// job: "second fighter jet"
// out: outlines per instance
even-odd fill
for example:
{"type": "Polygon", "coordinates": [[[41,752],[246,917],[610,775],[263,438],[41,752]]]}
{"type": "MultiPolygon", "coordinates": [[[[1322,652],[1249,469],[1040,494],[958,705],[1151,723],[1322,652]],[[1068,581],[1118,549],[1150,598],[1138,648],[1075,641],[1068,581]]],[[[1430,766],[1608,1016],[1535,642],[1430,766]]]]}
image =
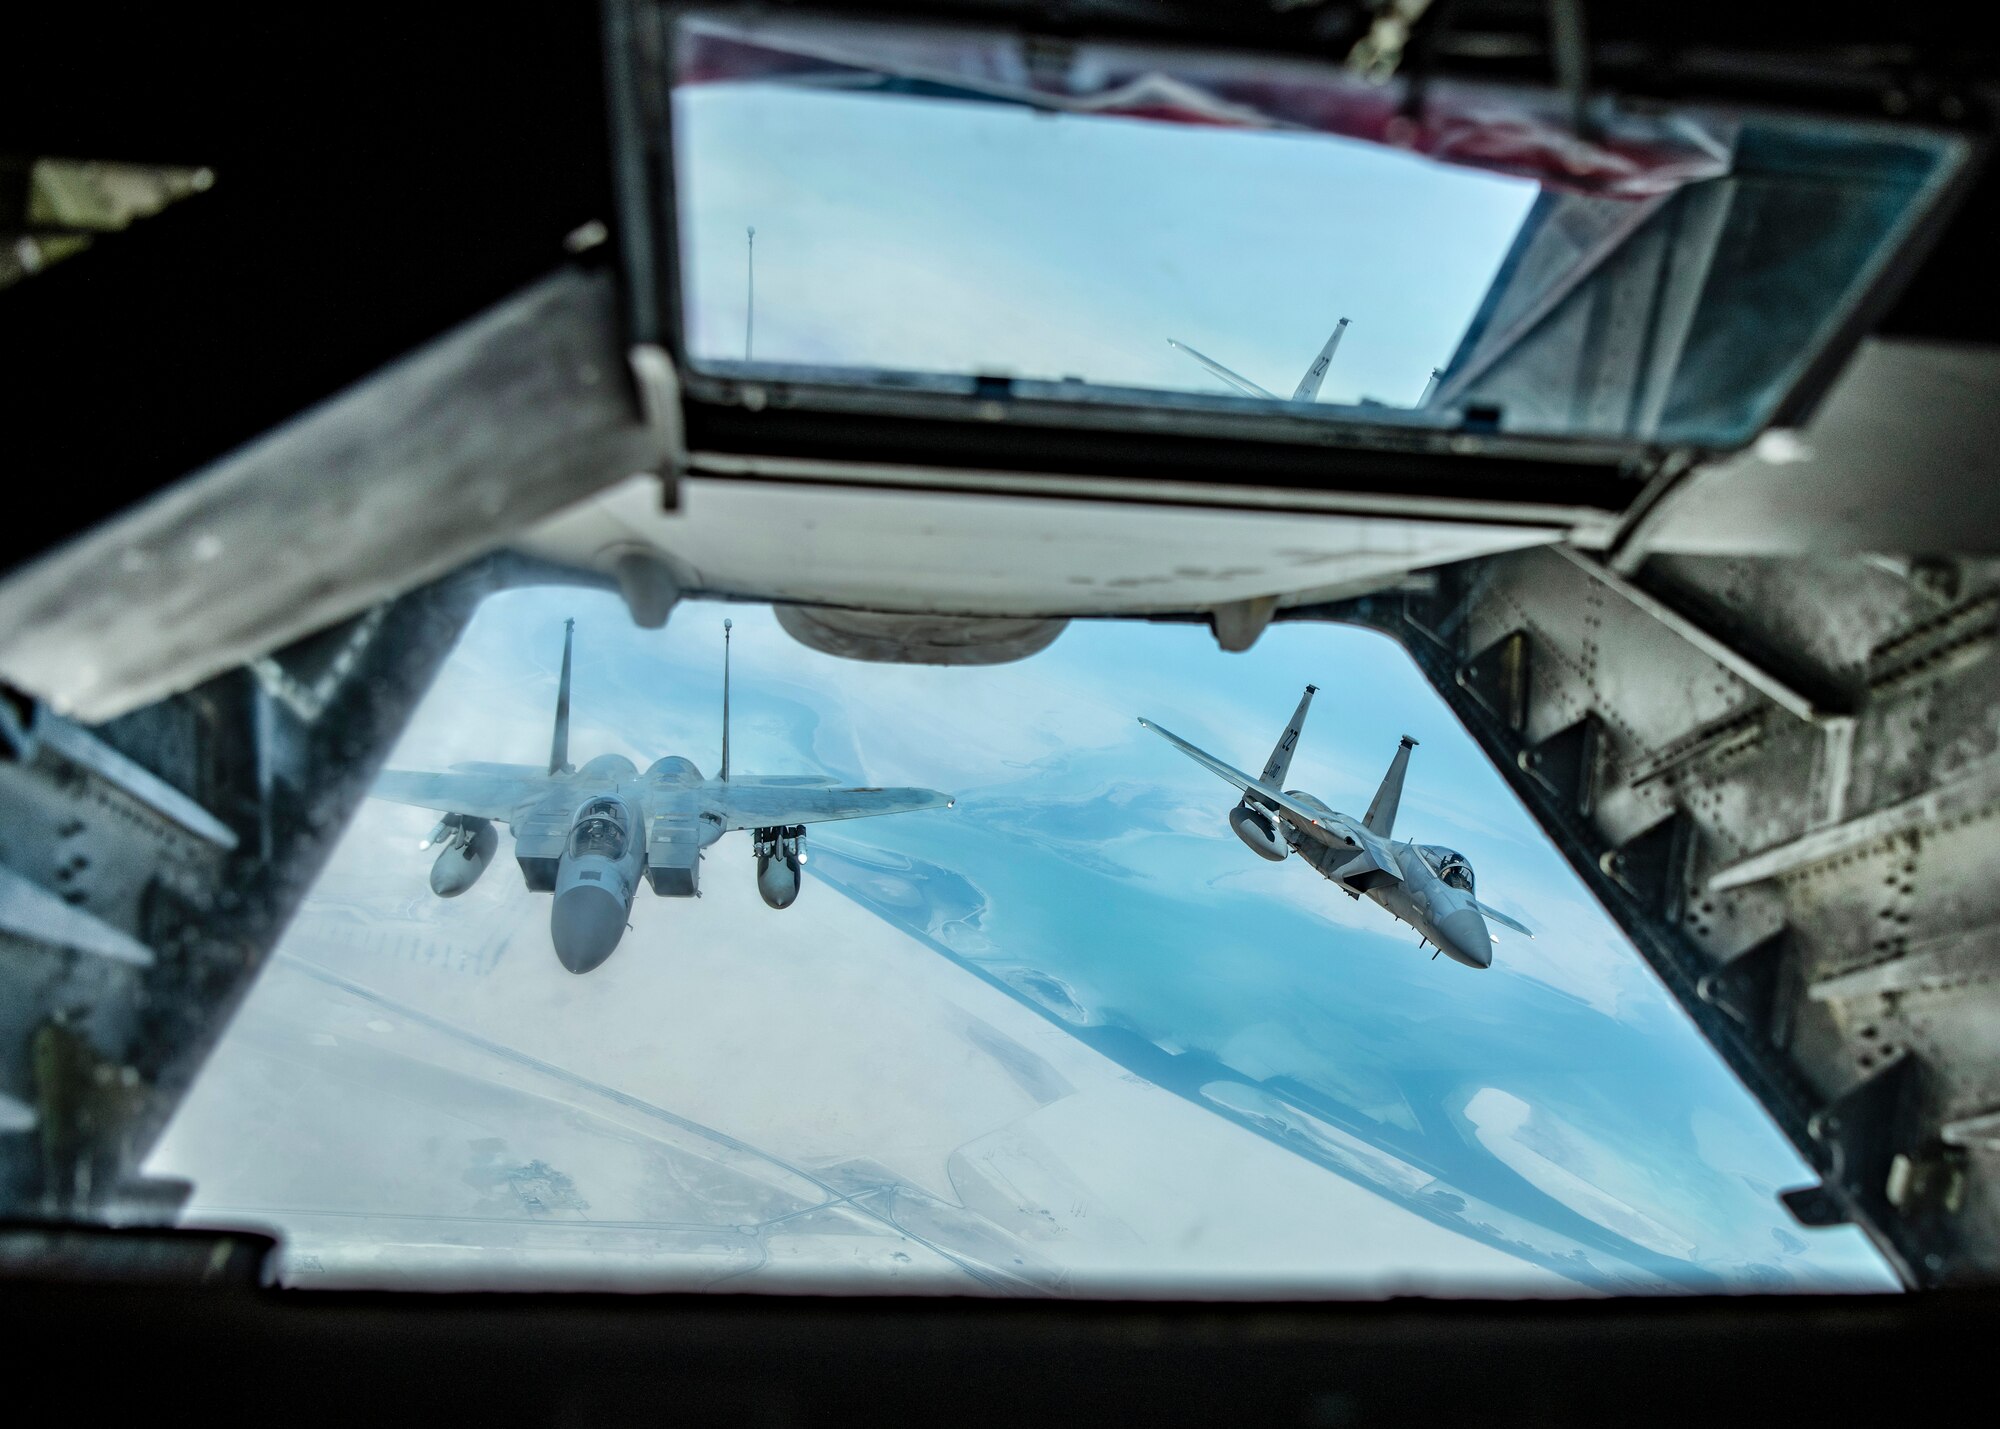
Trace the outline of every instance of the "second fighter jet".
{"type": "Polygon", "coordinates": [[[1282,788],[1316,686],[1309,685],[1260,775],[1254,778],[1142,718],[1138,722],[1241,790],[1242,797],[1227,819],[1243,843],[1264,858],[1280,862],[1295,853],[1351,897],[1367,897],[1419,933],[1421,939],[1455,961],[1477,969],[1492,965],[1492,942],[1487,920],[1532,938],[1529,928],[1475,899],[1473,868],[1463,855],[1446,847],[1394,841],[1391,837],[1414,740],[1405,735],[1366,814],[1359,818],[1336,812],[1310,794],[1282,788]]]}

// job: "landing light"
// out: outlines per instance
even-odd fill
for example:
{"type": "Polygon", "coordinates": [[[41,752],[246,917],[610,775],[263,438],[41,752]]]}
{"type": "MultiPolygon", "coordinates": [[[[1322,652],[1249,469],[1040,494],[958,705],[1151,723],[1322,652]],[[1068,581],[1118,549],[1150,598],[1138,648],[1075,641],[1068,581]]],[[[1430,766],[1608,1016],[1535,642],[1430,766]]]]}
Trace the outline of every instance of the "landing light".
{"type": "Polygon", "coordinates": [[[419,842],[418,847],[420,851],[427,850],[431,845],[431,839],[425,838],[419,842]]]}

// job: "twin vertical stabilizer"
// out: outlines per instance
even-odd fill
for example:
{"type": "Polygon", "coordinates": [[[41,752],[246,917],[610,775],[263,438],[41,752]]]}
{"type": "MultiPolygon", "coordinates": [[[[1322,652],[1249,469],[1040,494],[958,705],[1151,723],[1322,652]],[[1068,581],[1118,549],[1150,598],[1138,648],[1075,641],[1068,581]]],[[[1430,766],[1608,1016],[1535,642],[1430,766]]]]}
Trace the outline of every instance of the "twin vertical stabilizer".
{"type": "MultiPolygon", "coordinates": [[[[574,772],[568,756],[573,635],[575,620],[565,620],[565,638],[548,771],[551,775],[574,772]]],[[[725,619],[725,654],[723,688],[721,758],[719,778],[726,780],[729,776],[729,646],[732,621],[725,619]]]]}
{"type": "Polygon", "coordinates": [[[568,743],[574,619],[565,620],[565,642],[560,674],[551,751],[548,771],[551,775],[572,772],[573,766],[569,763],[567,748],[568,743]]]}
{"type": "Polygon", "coordinates": [[[1262,771],[1260,781],[1265,785],[1282,791],[1296,745],[1301,733],[1312,697],[1316,692],[1316,686],[1308,684],[1302,698],[1262,771]]]}
{"type": "Polygon", "coordinates": [[[729,663],[731,620],[724,619],[725,641],[725,654],[723,688],[721,744],[719,779],[726,781],[729,777],[730,765],[729,730],[729,663]]]}
{"type": "Polygon", "coordinates": [[[1350,320],[1343,316],[1296,388],[1292,400],[1309,402],[1316,400],[1325,376],[1350,320]]]}
{"type": "Polygon", "coordinates": [[[1399,747],[1385,776],[1364,817],[1364,826],[1379,837],[1388,838],[1392,833],[1398,810],[1411,750],[1418,742],[1404,735],[1399,747]]]}

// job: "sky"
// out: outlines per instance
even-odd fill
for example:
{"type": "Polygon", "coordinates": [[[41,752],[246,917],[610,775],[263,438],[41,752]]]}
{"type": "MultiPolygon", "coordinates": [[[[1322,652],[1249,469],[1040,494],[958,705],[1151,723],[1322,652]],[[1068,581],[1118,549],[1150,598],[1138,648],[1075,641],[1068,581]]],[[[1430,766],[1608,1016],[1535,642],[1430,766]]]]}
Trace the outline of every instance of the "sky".
{"type": "Polygon", "coordinates": [[[1058,379],[1216,393],[1230,390],[1166,343],[1177,338],[1279,395],[1289,394],[1341,317],[1352,319],[1320,398],[1415,404],[1435,367],[1446,364],[1537,191],[1531,182],[1441,165],[1401,151],[1333,137],[1048,114],[1004,105],[720,83],[675,92],[675,128],[691,350],[698,359],[743,357],[747,227],[756,227],[755,356],[761,360],[1058,379]]]}
{"type": "MultiPolygon", "coordinates": [[[[719,746],[721,616],[735,618],[732,757],[736,770],[938,788],[956,808],[814,828],[801,899],[781,913],[756,901],[746,834],[728,835],[705,859],[699,903],[640,898],[621,951],[587,978],[561,972],[548,945],[546,899],[522,892],[508,842],[474,893],[448,904],[427,894],[424,812],[369,802],[168,1138],[154,1170],[190,1176],[210,1217],[292,1227],[319,1256],[395,1266],[434,1284],[436,1236],[382,1230],[383,1217],[431,1215],[550,1234],[550,1167],[581,1203],[629,1193],[619,1235],[719,1214],[707,1193],[664,1206],[658,1186],[700,1179],[629,1168],[630,1128],[577,1142],[577,1126],[644,1106],[799,1177],[865,1162],[867,1195],[927,1205],[922,1241],[865,1264],[760,1237],[754,1279],[815,1273],[814,1288],[877,1289],[897,1254],[1094,1293],[1376,1293],[1391,1285],[1525,1295],[1893,1286],[1857,1230],[1799,1228],[1775,1197],[1813,1177],[1565,865],[1399,647],[1371,631],[1280,623],[1247,654],[1225,655],[1199,626],[1077,622],[1039,656],[983,670],[871,665],[815,654],[785,637],[767,607],[683,604],[664,631],[641,631],[605,593],[543,588],[499,595],[484,604],[390,759],[397,768],[544,760],[565,617],[578,619],[571,756],[683,754],[713,773],[719,746]],[[1490,971],[1435,960],[1377,907],[1350,901],[1299,861],[1263,862],[1227,829],[1232,790],[1138,725],[1141,714],[1243,767],[1261,762],[1308,681],[1320,687],[1290,778],[1335,808],[1362,809],[1403,733],[1418,740],[1396,832],[1467,853],[1483,899],[1538,930],[1532,942],[1501,932],[1490,971]],[[394,1075],[358,1052],[341,1021],[402,1037],[394,1075]],[[459,1202],[497,1178],[522,1198],[510,1221],[459,1202]],[[562,1090],[521,1103],[523,1064],[562,1090]],[[263,1125],[262,1156],[244,1156],[244,1125],[263,1125]],[[390,1086],[395,1100],[365,1115],[366,1089],[390,1086]],[[1263,1166],[1254,1179],[1217,1180],[1217,1166],[1263,1166]]],[[[630,1274],[666,1252],[597,1249],[604,1275],[630,1274]]],[[[570,1258],[514,1277],[592,1284],[570,1258]]],[[[870,1236],[918,1234],[904,1214],[863,1226],[870,1236]]],[[[464,1249],[490,1270],[493,1241],[464,1249]]]]}

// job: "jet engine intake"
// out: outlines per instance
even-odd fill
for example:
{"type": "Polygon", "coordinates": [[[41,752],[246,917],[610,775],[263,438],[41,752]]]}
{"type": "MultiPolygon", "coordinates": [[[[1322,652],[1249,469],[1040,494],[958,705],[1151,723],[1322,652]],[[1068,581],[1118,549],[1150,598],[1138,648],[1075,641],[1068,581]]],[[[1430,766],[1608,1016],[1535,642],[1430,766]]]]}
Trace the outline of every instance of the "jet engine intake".
{"type": "Polygon", "coordinates": [[[1260,809],[1251,806],[1246,801],[1236,806],[1228,816],[1229,824],[1242,842],[1261,857],[1271,861],[1282,861],[1291,853],[1290,845],[1269,816],[1260,809]]]}
{"type": "Polygon", "coordinates": [[[430,873],[430,886],[437,896],[449,898],[462,894],[478,880],[492,860],[497,848],[497,833],[491,821],[470,816],[448,815],[439,825],[429,843],[441,843],[441,848],[430,873]]]}
{"type": "Polygon", "coordinates": [[[805,830],[802,825],[761,827],[753,832],[753,847],[756,855],[758,891],[766,904],[775,909],[786,909],[795,901],[802,883],[801,865],[806,861],[804,846],[805,830]]]}

